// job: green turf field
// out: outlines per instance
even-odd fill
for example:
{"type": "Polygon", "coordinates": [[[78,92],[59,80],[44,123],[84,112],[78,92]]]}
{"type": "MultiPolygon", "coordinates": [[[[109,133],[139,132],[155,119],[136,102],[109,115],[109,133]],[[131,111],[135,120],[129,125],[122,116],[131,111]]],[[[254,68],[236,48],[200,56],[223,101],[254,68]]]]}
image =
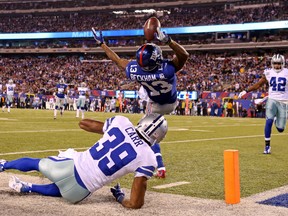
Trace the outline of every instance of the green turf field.
{"type": "MultiPolygon", "coordinates": [[[[288,132],[280,134],[273,128],[271,141],[272,155],[263,155],[264,141],[263,134],[265,119],[204,117],[176,116],[167,115],[169,130],[167,136],[161,144],[164,160],[167,170],[167,179],[152,178],[149,182],[148,190],[158,191],[168,193],[181,194],[196,197],[216,199],[224,199],[223,151],[227,149],[239,149],[241,193],[241,198],[288,184],[288,132]],[[152,189],[153,186],[182,181],[186,181],[190,184],[164,189],[152,189]]],[[[0,157],[9,160],[21,157],[43,157],[58,154],[58,149],[76,148],[79,152],[93,145],[101,135],[81,131],[78,126],[79,119],[75,119],[75,112],[66,111],[63,117],[58,116],[57,120],[53,120],[53,111],[43,110],[30,110],[12,109],[11,113],[0,113],[0,157]]],[[[87,112],[85,117],[104,121],[108,117],[115,115],[115,113],[97,113],[87,112]]],[[[123,187],[130,188],[133,177],[132,173],[119,181],[123,187]]],[[[143,114],[125,114],[135,125],[143,114]]]]}

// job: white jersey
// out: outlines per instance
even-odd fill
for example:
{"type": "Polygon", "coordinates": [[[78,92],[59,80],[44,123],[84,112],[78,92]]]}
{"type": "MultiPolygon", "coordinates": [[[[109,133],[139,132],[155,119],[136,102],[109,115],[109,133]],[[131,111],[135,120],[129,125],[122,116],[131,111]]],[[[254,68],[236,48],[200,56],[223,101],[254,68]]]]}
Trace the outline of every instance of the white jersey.
{"type": "Polygon", "coordinates": [[[14,95],[14,91],[16,86],[16,84],[6,84],[6,91],[7,95],[13,96],[14,95]]]}
{"type": "Polygon", "coordinates": [[[283,70],[277,73],[272,69],[266,69],[264,72],[264,74],[269,84],[269,98],[279,101],[288,101],[288,69],[286,68],[283,69],[283,70]]]}
{"type": "Polygon", "coordinates": [[[86,98],[86,93],[88,92],[88,88],[86,87],[78,87],[79,98],[86,98]]]}
{"type": "Polygon", "coordinates": [[[117,116],[106,120],[103,129],[104,135],[96,144],[89,149],[83,152],[76,152],[73,157],[76,169],[82,181],[90,192],[93,192],[116,179],[130,173],[135,172],[135,177],[144,176],[148,178],[152,177],[156,166],[157,166],[156,158],[150,146],[138,136],[134,126],[126,117],[121,116],[117,116]]]}

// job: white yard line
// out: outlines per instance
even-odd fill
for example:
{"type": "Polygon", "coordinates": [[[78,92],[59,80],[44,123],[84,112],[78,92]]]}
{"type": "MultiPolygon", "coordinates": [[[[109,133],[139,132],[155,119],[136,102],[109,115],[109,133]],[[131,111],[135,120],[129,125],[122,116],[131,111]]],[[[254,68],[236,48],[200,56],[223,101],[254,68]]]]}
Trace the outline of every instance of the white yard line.
{"type": "Polygon", "coordinates": [[[182,185],[191,183],[189,182],[181,181],[183,182],[177,182],[166,184],[155,186],[151,188],[158,189],[162,189],[169,188],[182,185]]]}
{"type": "MultiPolygon", "coordinates": [[[[240,136],[228,137],[211,138],[203,139],[185,140],[172,141],[160,142],[164,144],[177,143],[193,142],[210,141],[220,140],[239,139],[252,138],[263,137],[263,133],[262,135],[240,136]]],[[[48,149],[46,150],[27,151],[23,152],[16,152],[0,153],[0,156],[4,155],[10,155],[25,154],[29,154],[45,152],[56,152],[59,150],[67,150],[65,149],[48,149]]],[[[73,148],[76,150],[85,150],[91,147],[90,145],[89,147],[77,148],[73,148]]],[[[287,136],[288,134],[288,133],[284,133],[286,134],[271,134],[274,136],[287,136]]]]}
{"type": "Polygon", "coordinates": [[[51,130],[31,130],[15,131],[0,131],[0,134],[18,133],[38,133],[45,132],[43,133],[50,132],[68,132],[83,131],[80,129],[55,129],[57,130],[53,129],[51,130]]]}

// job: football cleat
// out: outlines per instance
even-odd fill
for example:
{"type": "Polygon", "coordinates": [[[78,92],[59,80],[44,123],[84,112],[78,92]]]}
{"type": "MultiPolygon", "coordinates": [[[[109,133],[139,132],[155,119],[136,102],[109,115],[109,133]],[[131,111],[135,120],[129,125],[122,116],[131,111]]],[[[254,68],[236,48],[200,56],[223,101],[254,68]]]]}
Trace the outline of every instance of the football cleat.
{"type": "Polygon", "coordinates": [[[166,170],[157,170],[157,171],[154,175],[154,177],[161,178],[165,178],[166,176],[166,170]]]}
{"type": "Polygon", "coordinates": [[[263,154],[271,154],[271,147],[272,146],[269,145],[265,146],[263,154]]]}
{"type": "Polygon", "coordinates": [[[31,192],[32,183],[31,185],[31,183],[27,183],[22,181],[18,178],[14,176],[11,176],[10,180],[9,181],[9,187],[14,190],[20,193],[27,193],[31,192]]]}
{"type": "Polygon", "coordinates": [[[3,172],[4,170],[4,164],[8,161],[1,159],[0,162],[0,172],[3,172]]]}

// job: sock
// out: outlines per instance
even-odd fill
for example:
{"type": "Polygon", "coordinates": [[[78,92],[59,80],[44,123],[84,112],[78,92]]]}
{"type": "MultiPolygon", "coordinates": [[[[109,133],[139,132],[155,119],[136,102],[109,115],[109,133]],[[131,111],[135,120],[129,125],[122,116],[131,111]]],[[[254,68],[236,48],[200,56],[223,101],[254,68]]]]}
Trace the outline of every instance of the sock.
{"type": "Polygon", "coordinates": [[[265,146],[270,146],[270,140],[266,140],[265,142],[265,146]]]}
{"type": "Polygon", "coordinates": [[[81,110],[82,118],[83,120],[84,118],[84,110],[81,110]]]}
{"type": "Polygon", "coordinates": [[[273,123],[273,119],[266,119],[265,130],[264,128],[265,136],[265,140],[270,139],[271,135],[271,132],[273,123]]]}
{"type": "Polygon", "coordinates": [[[30,171],[34,170],[39,171],[39,166],[40,159],[32,158],[21,158],[19,159],[14,160],[10,161],[7,161],[4,165],[4,170],[13,169],[15,169],[24,172],[30,171]]]}
{"type": "Polygon", "coordinates": [[[76,113],[76,117],[79,117],[79,109],[77,109],[76,113]]]}
{"type": "Polygon", "coordinates": [[[54,109],[54,117],[58,116],[57,115],[57,109],[54,109]]]}
{"type": "Polygon", "coordinates": [[[156,144],[155,144],[152,146],[151,147],[155,154],[157,162],[157,167],[159,170],[159,168],[163,170],[165,170],[165,166],[164,165],[162,156],[160,146],[157,142],[156,144]]]}
{"type": "Polygon", "coordinates": [[[61,197],[62,196],[57,185],[54,183],[50,184],[42,185],[32,184],[31,191],[31,192],[35,192],[46,196],[59,197],[61,197]]]}

